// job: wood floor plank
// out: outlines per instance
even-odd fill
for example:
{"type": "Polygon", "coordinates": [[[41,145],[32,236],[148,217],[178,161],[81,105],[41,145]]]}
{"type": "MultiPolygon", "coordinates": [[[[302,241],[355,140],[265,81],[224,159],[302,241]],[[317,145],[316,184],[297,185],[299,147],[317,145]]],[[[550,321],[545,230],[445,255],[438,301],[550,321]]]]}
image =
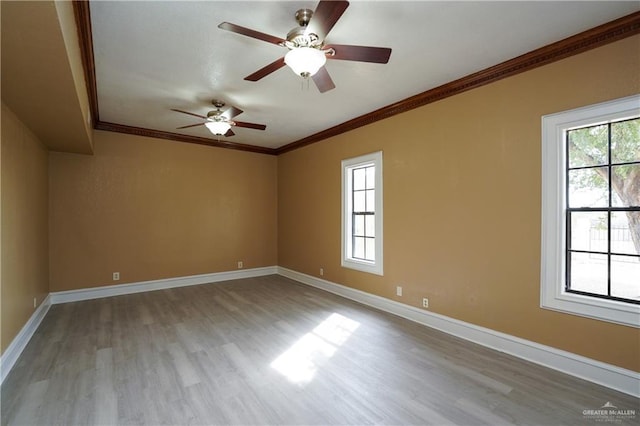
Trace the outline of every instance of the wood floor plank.
{"type": "Polygon", "coordinates": [[[43,380],[30,384],[27,388],[24,394],[24,401],[19,406],[15,414],[15,418],[14,420],[15,424],[33,424],[37,421],[41,408],[42,401],[48,388],[49,383],[47,380],[43,380]]]}
{"type": "Polygon", "coordinates": [[[640,404],[636,398],[482,347],[276,275],[197,286],[178,288],[52,306],[1,388],[1,425],[94,424],[98,425],[267,424],[323,425],[404,424],[468,425],[483,424],[591,424],[582,411],[598,409],[608,401],[622,409],[636,410],[637,417],[617,419],[616,424],[639,424],[640,404]]]}
{"type": "Polygon", "coordinates": [[[168,350],[171,356],[173,365],[180,379],[183,388],[191,386],[200,382],[200,378],[188,357],[188,352],[184,346],[178,343],[173,343],[169,345],[168,350]]]}
{"type": "Polygon", "coordinates": [[[113,353],[112,348],[104,348],[98,350],[96,356],[96,375],[94,397],[94,420],[95,424],[103,425],[116,424],[118,417],[117,393],[114,384],[114,376],[113,353]]]}

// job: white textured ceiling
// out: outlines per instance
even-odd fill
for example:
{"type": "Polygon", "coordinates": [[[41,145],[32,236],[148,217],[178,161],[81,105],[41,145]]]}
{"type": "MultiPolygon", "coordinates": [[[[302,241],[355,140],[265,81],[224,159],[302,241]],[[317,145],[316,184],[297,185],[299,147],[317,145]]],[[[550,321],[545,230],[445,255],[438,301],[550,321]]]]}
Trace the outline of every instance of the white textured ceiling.
{"type": "Polygon", "coordinates": [[[228,141],[270,148],[278,148],[377,109],[639,10],[640,3],[636,1],[553,2],[549,1],[519,2],[353,1],[326,38],[327,43],[380,46],[394,49],[387,65],[347,61],[329,60],[326,67],[337,87],[321,95],[311,81],[308,88],[287,66],[254,83],[242,79],[284,55],[285,48],[219,29],[218,24],[225,21],[282,38],[297,25],[292,15],[300,8],[315,9],[317,2],[303,1],[210,1],[206,2],[124,1],[92,1],[90,5],[98,97],[99,117],[101,121],[149,129],[217,139],[203,126],[180,130],[175,127],[198,123],[200,119],[169,110],[175,108],[204,115],[212,109],[211,99],[218,98],[243,110],[236,120],[266,124],[266,131],[234,127],[235,135],[228,141]]]}

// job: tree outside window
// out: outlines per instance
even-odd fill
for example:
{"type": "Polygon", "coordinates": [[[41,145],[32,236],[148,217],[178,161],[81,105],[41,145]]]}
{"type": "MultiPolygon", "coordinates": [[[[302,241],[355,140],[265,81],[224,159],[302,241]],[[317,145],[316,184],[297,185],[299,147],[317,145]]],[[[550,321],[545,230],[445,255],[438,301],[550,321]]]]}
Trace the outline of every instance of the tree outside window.
{"type": "Polygon", "coordinates": [[[640,117],[621,121],[594,125],[568,130],[566,134],[567,160],[567,195],[566,199],[567,229],[567,256],[566,289],[568,291],[640,303],[640,117]]]}

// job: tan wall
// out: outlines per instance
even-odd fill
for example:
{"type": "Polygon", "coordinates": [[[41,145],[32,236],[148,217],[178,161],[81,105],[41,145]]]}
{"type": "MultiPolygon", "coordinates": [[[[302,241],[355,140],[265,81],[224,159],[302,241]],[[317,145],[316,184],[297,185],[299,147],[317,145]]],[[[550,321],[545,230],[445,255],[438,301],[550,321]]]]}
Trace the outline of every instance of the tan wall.
{"type": "Polygon", "coordinates": [[[325,279],[418,307],[423,297],[430,298],[431,311],[640,372],[640,341],[638,329],[540,309],[541,169],[541,116],[640,92],[640,36],[631,38],[449,98],[280,156],[278,173],[279,219],[279,265],[316,276],[323,266],[325,279]],[[340,267],[340,160],[379,150],[384,151],[384,278],[340,267]],[[404,297],[395,297],[396,285],[404,286],[404,297]]]}
{"type": "Polygon", "coordinates": [[[101,131],[96,131],[94,137],[94,156],[50,152],[50,291],[58,291],[233,270],[241,260],[246,268],[277,265],[277,159],[271,156],[101,131]],[[111,280],[114,271],[120,272],[121,280],[117,282],[111,280]]]}
{"type": "Polygon", "coordinates": [[[48,171],[47,152],[43,145],[7,106],[3,102],[1,112],[1,252],[1,280],[0,284],[1,306],[1,349],[3,353],[34,312],[33,301],[35,297],[39,306],[48,293],[48,171]]]}

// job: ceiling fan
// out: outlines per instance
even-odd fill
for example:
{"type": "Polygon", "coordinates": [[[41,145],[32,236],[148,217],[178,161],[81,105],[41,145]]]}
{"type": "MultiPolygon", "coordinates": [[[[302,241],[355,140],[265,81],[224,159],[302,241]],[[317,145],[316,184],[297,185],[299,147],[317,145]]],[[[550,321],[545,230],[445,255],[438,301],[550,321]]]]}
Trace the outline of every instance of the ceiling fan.
{"type": "Polygon", "coordinates": [[[262,130],[266,130],[266,125],[237,121],[231,121],[234,117],[242,113],[243,111],[233,106],[231,106],[224,111],[221,108],[225,106],[224,102],[215,99],[211,102],[216,108],[216,110],[209,111],[206,116],[201,115],[177,109],[170,109],[173,111],[194,116],[206,120],[203,122],[179,127],[176,129],[183,129],[202,125],[206,126],[213,135],[229,137],[235,134],[230,128],[234,126],[262,130]]]}
{"type": "Polygon", "coordinates": [[[316,8],[315,12],[309,9],[300,9],[295,14],[295,18],[299,26],[291,30],[284,39],[226,22],[221,23],[218,27],[222,29],[285,47],[289,49],[288,54],[244,78],[249,81],[257,81],[286,65],[292,68],[295,73],[306,79],[311,77],[321,93],[334,89],[335,85],[324,65],[327,59],[347,60],[377,63],[387,63],[391,53],[391,48],[332,44],[325,44],[325,38],[349,5],[349,1],[341,1],[321,0],[316,8]]]}

